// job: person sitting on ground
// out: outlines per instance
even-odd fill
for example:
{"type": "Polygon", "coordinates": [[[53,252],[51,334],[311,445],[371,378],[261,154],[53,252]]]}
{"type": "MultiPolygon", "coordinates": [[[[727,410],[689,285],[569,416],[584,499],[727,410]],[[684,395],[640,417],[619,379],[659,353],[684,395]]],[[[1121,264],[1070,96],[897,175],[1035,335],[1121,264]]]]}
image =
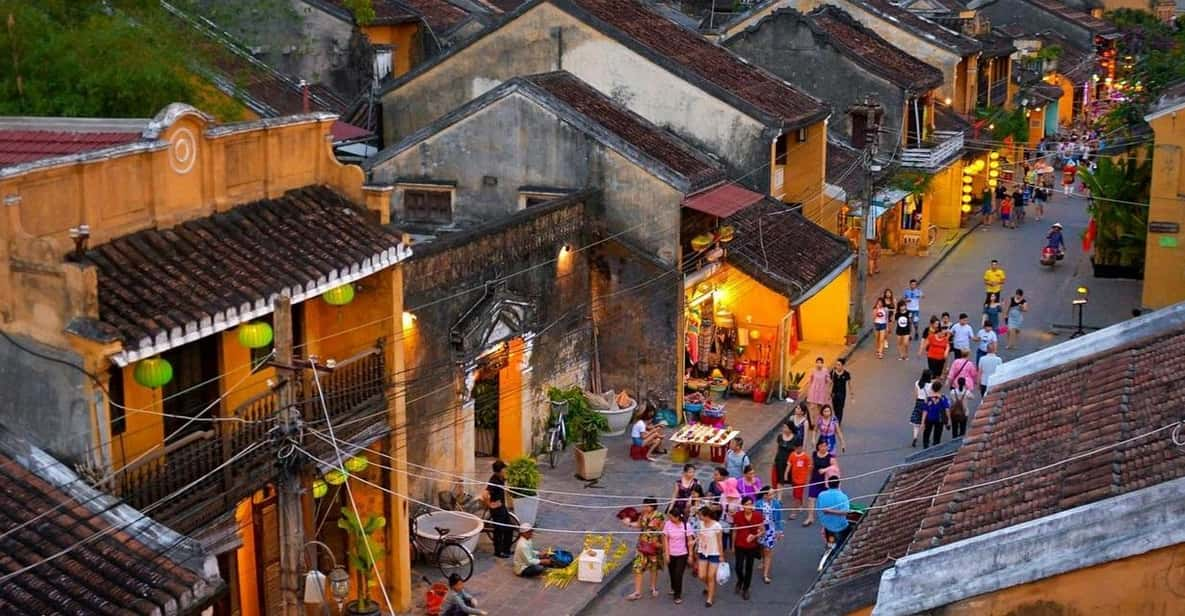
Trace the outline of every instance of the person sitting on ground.
{"type": "MultiPolygon", "coordinates": [[[[653,415],[652,409],[647,408],[634,424],[631,430],[632,445],[645,448],[647,460],[656,461],[652,454],[660,448],[664,437],[662,425],[652,423],[653,415]]],[[[660,450],[660,453],[665,453],[665,450],[660,450]]]]}
{"type": "Polygon", "coordinates": [[[464,581],[459,574],[453,573],[448,578],[449,592],[442,605],[440,613],[444,616],[483,615],[488,613],[484,610],[478,609],[472,596],[464,590],[464,581]]]}
{"type": "Polygon", "coordinates": [[[551,557],[540,557],[533,547],[533,526],[529,523],[525,523],[520,526],[520,536],[515,545],[513,560],[514,571],[517,576],[527,578],[536,577],[542,574],[552,564],[551,557]]]}

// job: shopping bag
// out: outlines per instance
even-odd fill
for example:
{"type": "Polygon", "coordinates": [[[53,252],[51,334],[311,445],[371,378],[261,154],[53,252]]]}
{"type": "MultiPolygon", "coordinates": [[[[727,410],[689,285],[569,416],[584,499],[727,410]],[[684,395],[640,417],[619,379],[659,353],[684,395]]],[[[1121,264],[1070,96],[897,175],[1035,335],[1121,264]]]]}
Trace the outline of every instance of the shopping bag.
{"type": "Polygon", "coordinates": [[[718,585],[722,585],[727,584],[730,578],[731,571],[729,563],[723,562],[719,564],[716,574],[716,580],[718,585]]]}

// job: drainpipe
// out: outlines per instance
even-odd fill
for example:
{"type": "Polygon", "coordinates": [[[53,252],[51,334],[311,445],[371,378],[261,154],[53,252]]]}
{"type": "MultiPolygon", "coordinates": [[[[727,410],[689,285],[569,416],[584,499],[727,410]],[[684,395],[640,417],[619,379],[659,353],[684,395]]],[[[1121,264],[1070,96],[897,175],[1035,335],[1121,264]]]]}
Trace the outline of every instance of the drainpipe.
{"type": "Polygon", "coordinates": [[[917,147],[922,148],[922,140],[923,128],[920,119],[920,114],[918,100],[919,102],[919,97],[914,97],[913,100],[914,114],[915,118],[916,134],[917,147]]]}

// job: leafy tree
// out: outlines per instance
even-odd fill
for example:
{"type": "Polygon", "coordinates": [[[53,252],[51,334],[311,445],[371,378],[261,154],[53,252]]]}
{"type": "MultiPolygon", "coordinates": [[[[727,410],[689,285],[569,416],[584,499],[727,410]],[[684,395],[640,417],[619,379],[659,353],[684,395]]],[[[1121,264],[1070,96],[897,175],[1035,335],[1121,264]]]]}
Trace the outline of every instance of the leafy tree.
{"type": "Polygon", "coordinates": [[[1157,99],[1166,86],[1185,78],[1185,30],[1175,30],[1145,11],[1122,9],[1106,13],[1105,17],[1118,27],[1122,36],[1118,46],[1120,60],[1131,58],[1129,62],[1124,62],[1120,77],[1133,85],[1138,83],[1140,88],[1127,90],[1128,99],[1111,110],[1104,119],[1104,128],[1110,132],[1131,134],[1132,130],[1143,125],[1143,118],[1149,105],[1157,99]]]}
{"type": "Polygon", "coordinates": [[[1087,208],[1096,225],[1095,252],[1095,262],[1100,264],[1143,267],[1145,254],[1148,210],[1145,204],[1149,201],[1152,163],[1152,154],[1150,150],[1142,163],[1132,156],[1099,159],[1094,173],[1085,167],[1080,168],[1078,174],[1090,192],[1091,198],[1087,208]]]}
{"type": "Polygon", "coordinates": [[[1019,107],[1010,111],[996,107],[982,107],[976,110],[977,119],[988,121],[988,131],[994,141],[1003,141],[1010,136],[1018,144],[1027,143],[1029,136],[1029,123],[1024,109],[1019,107]]]}
{"type": "Polygon", "coordinates": [[[13,115],[120,117],[150,117],[171,102],[187,102],[226,119],[239,119],[242,108],[226,100],[190,72],[200,59],[193,35],[182,28],[153,1],[147,0],[0,0],[0,16],[4,21],[0,39],[0,114],[13,115]]]}

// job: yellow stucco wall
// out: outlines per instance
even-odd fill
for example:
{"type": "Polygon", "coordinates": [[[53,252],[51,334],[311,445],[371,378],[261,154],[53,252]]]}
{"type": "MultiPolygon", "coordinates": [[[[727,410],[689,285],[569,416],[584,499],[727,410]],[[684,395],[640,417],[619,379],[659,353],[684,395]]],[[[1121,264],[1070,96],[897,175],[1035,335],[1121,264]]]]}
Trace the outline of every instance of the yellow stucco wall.
{"type": "Polygon", "coordinates": [[[372,25],[364,27],[364,32],[372,44],[392,45],[392,77],[398,76],[407,72],[419,62],[418,44],[419,24],[415,23],[388,25],[372,25]]]}
{"type": "Polygon", "coordinates": [[[826,344],[842,344],[846,335],[851,297],[851,269],[848,268],[815,295],[799,306],[799,316],[801,320],[801,330],[804,342],[816,342],[826,344]]]}
{"type": "Polygon", "coordinates": [[[956,228],[960,226],[961,220],[961,194],[963,161],[957,160],[949,166],[935,174],[928,189],[925,201],[926,206],[929,210],[929,222],[943,228],[956,228]]]}
{"type": "MultiPolygon", "coordinates": [[[[1154,119],[1151,123],[1155,136],[1149,212],[1149,221],[1176,223],[1185,229],[1185,173],[1181,173],[1185,146],[1185,112],[1176,112],[1154,119]]],[[[1149,233],[1147,239],[1142,305],[1151,308],[1160,308],[1185,300],[1185,237],[1179,232],[1175,234],[1149,233]],[[1175,248],[1170,244],[1174,242],[1179,243],[1175,248]]]]}
{"type": "Polygon", "coordinates": [[[797,130],[786,135],[787,147],[783,201],[789,203],[803,203],[803,213],[807,218],[829,230],[834,230],[835,224],[834,215],[829,221],[823,218],[824,187],[826,168],[826,122],[819,122],[806,128],[806,140],[799,143],[797,130]]]}
{"type": "Polygon", "coordinates": [[[1022,615],[1054,614],[1063,615],[1118,614],[1163,615],[1180,614],[1185,603],[1185,543],[1136,556],[1075,571],[950,604],[932,612],[943,616],[1022,615]]]}

